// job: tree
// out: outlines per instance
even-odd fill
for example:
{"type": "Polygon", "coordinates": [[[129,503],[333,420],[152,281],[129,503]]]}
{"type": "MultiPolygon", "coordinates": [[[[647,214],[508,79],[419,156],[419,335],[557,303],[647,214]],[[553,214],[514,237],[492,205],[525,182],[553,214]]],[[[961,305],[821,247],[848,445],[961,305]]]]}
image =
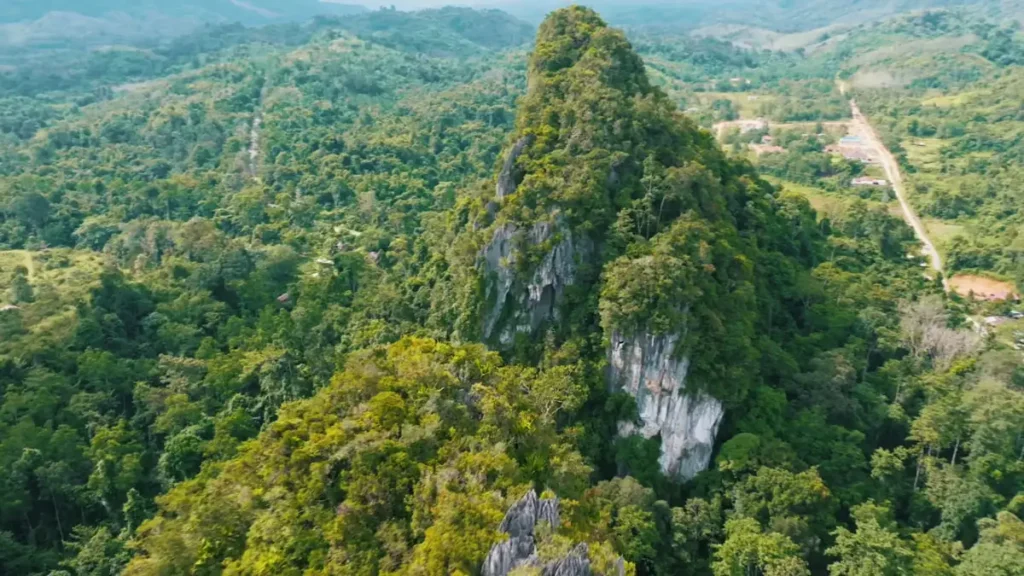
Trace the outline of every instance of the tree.
{"type": "Polygon", "coordinates": [[[121,573],[130,556],[126,549],[125,544],[120,538],[114,537],[106,527],[92,528],[84,526],[79,526],[74,529],[73,534],[67,543],[69,551],[74,555],[60,564],[73,576],[116,576],[121,573]]]}
{"type": "Polygon", "coordinates": [[[712,543],[721,540],[723,529],[722,506],[721,498],[717,496],[710,500],[693,498],[686,501],[682,507],[672,508],[672,547],[675,558],[680,564],[695,573],[708,568],[709,553],[712,543]]]}
{"type": "Polygon", "coordinates": [[[15,305],[27,303],[31,303],[34,299],[34,291],[28,277],[28,269],[22,266],[15,267],[13,276],[10,281],[10,286],[8,290],[8,299],[10,303],[15,305]]]}
{"type": "Polygon", "coordinates": [[[820,540],[816,536],[833,524],[831,494],[815,469],[795,474],[785,470],[763,467],[756,473],[746,478],[736,486],[733,492],[734,507],[738,517],[754,519],[767,530],[784,535],[791,541],[803,545],[810,553],[820,540]]]}
{"type": "Polygon", "coordinates": [[[995,519],[985,519],[979,522],[979,527],[981,536],[979,542],[965,553],[961,563],[955,570],[956,576],[1019,576],[1024,573],[1024,521],[1018,516],[1007,510],[999,513],[995,519]]]}
{"type": "Polygon", "coordinates": [[[868,502],[853,508],[851,512],[856,525],[856,531],[852,532],[841,526],[833,533],[837,542],[825,552],[829,555],[838,559],[828,567],[831,576],[896,576],[912,574],[914,553],[909,544],[900,538],[887,507],[868,502]]]}
{"type": "Polygon", "coordinates": [[[95,492],[109,511],[119,510],[125,500],[130,489],[137,487],[142,480],[144,472],[142,458],[143,448],[136,434],[128,425],[127,421],[121,419],[116,425],[98,430],[92,440],[88,455],[94,464],[94,469],[88,480],[88,487],[95,492]]]}
{"type": "Polygon", "coordinates": [[[799,547],[785,535],[774,532],[764,532],[756,520],[749,518],[731,519],[726,523],[725,530],[726,535],[724,543],[715,547],[715,561],[711,567],[715,576],[748,576],[752,574],[766,576],[809,576],[810,572],[806,564],[799,556],[799,547]]]}
{"type": "Polygon", "coordinates": [[[31,191],[22,195],[16,202],[14,207],[14,211],[18,219],[22,221],[29,229],[36,231],[40,231],[50,217],[51,205],[45,196],[35,191],[31,191]]]}

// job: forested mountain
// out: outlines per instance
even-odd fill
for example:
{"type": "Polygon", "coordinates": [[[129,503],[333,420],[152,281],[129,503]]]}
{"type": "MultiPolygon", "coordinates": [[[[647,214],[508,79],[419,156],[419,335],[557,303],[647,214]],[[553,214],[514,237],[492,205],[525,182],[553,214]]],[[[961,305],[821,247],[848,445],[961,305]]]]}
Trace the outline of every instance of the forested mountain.
{"type": "Polygon", "coordinates": [[[126,49],[125,45],[146,50],[192,32],[204,26],[219,26],[235,24],[254,26],[289,23],[301,24],[317,17],[349,16],[368,13],[363,6],[307,0],[185,0],[178,2],[163,0],[6,0],[0,7],[0,65],[7,64],[12,56],[43,53],[49,57],[64,50],[80,53],[89,49],[96,50],[126,49]]]}
{"type": "MultiPolygon", "coordinates": [[[[668,28],[678,30],[726,24],[746,25],[782,32],[799,32],[832,25],[855,25],[913,11],[967,7],[1004,12],[1022,10],[1021,0],[807,0],[691,0],[684,2],[672,0],[641,0],[634,2],[621,2],[614,0],[597,0],[590,4],[614,24],[623,26],[668,28]]],[[[481,1],[478,5],[498,7],[529,21],[538,21],[549,11],[565,6],[571,2],[560,0],[481,1]]]]}
{"type": "MultiPolygon", "coordinates": [[[[890,105],[854,82],[861,41],[940,36],[930,15],[898,19],[802,53],[754,51],[662,29],[622,32],[585,7],[551,13],[537,30],[500,12],[450,8],[410,13],[389,10],[260,28],[213,26],[132,50],[65,51],[47,70],[36,65],[54,52],[29,50],[15,55],[0,83],[0,573],[66,575],[262,574],[857,575],[866,574],[1014,575],[1024,566],[1024,382],[1020,353],[970,327],[967,304],[922,271],[915,234],[880,200],[856,198],[839,211],[818,209],[820,197],[773,186],[760,173],[849,192],[843,180],[865,168],[824,158],[825,128],[774,134],[791,152],[754,165],[703,127],[753,108],[775,120],[815,124],[844,117],[848,105],[833,83],[837,73],[873,113],[890,105]]],[[[1013,52],[1015,36],[973,27],[1001,51],[979,56],[992,63],[1013,52]]],[[[976,100],[1008,113],[997,83],[976,100]]]]}

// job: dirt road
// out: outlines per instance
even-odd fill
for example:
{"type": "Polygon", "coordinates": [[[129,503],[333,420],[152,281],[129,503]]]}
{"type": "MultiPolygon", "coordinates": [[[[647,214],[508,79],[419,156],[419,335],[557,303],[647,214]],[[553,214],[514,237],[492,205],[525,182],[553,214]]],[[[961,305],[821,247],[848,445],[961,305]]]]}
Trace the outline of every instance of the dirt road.
{"type": "MultiPolygon", "coordinates": [[[[923,224],[906,197],[906,190],[902,179],[897,160],[885,146],[867,119],[861,112],[855,101],[851,99],[850,103],[853,120],[850,124],[850,133],[859,137],[866,145],[873,148],[891,184],[901,208],[905,221],[911,226],[922,245],[922,252],[929,259],[932,270],[942,273],[942,263],[941,256],[928,236],[923,224]]],[[[944,288],[948,291],[950,287],[943,276],[944,288]]]]}

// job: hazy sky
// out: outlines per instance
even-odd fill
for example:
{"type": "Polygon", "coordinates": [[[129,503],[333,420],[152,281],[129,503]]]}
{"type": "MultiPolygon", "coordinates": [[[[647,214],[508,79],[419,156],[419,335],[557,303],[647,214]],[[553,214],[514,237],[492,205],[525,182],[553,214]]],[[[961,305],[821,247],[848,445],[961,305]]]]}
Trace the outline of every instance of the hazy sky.
{"type": "Polygon", "coordinates": [[[360,4],[372,8],[384,7],[393,5],[400,9],[409,9],[440,6],[447,5],[478,5],[482,3],[477,0],[454,0],[450,1],[440,0],[337,0],[321,0],[324,1],[347,4],[360,4]]]}
{"type": "Polygon", "coordinates": [[[507,7],[519,4],[569,4],[572,0],[462,0],[321,0],[342,3],[350,3],[361,4],[371,8],[387,7],[392,5],[400,9],[410,9],[451,5],[477,6],[482,7],[500,5],[507,7]]]}

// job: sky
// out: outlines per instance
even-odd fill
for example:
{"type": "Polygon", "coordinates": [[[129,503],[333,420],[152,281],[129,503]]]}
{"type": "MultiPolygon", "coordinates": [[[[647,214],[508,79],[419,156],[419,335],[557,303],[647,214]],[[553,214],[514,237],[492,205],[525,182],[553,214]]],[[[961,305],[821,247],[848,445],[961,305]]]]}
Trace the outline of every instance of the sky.
{"type": "Polygon", "coordinates": [[[402,9],[412,9],[432,7],[447,5],[463,5],[470,6],[482,4],[479,0],[453,0],[449,1],[441,0],[320,0],[331,2],[346,4],[360,4],[372,8],[387,7],[393,5],[397,8],[402,9]]]}
{"type": "Polygon", "coordinates": [[[453,5],[481,7],[495,6],[512,7],[518,4],[570,4],[571,0],[449,0],[320,0],[324,1],[331,1],[339,3],[360,4],[372,8],[388,7],[392,5],[400,9],[412,9],[453,5]]]}

